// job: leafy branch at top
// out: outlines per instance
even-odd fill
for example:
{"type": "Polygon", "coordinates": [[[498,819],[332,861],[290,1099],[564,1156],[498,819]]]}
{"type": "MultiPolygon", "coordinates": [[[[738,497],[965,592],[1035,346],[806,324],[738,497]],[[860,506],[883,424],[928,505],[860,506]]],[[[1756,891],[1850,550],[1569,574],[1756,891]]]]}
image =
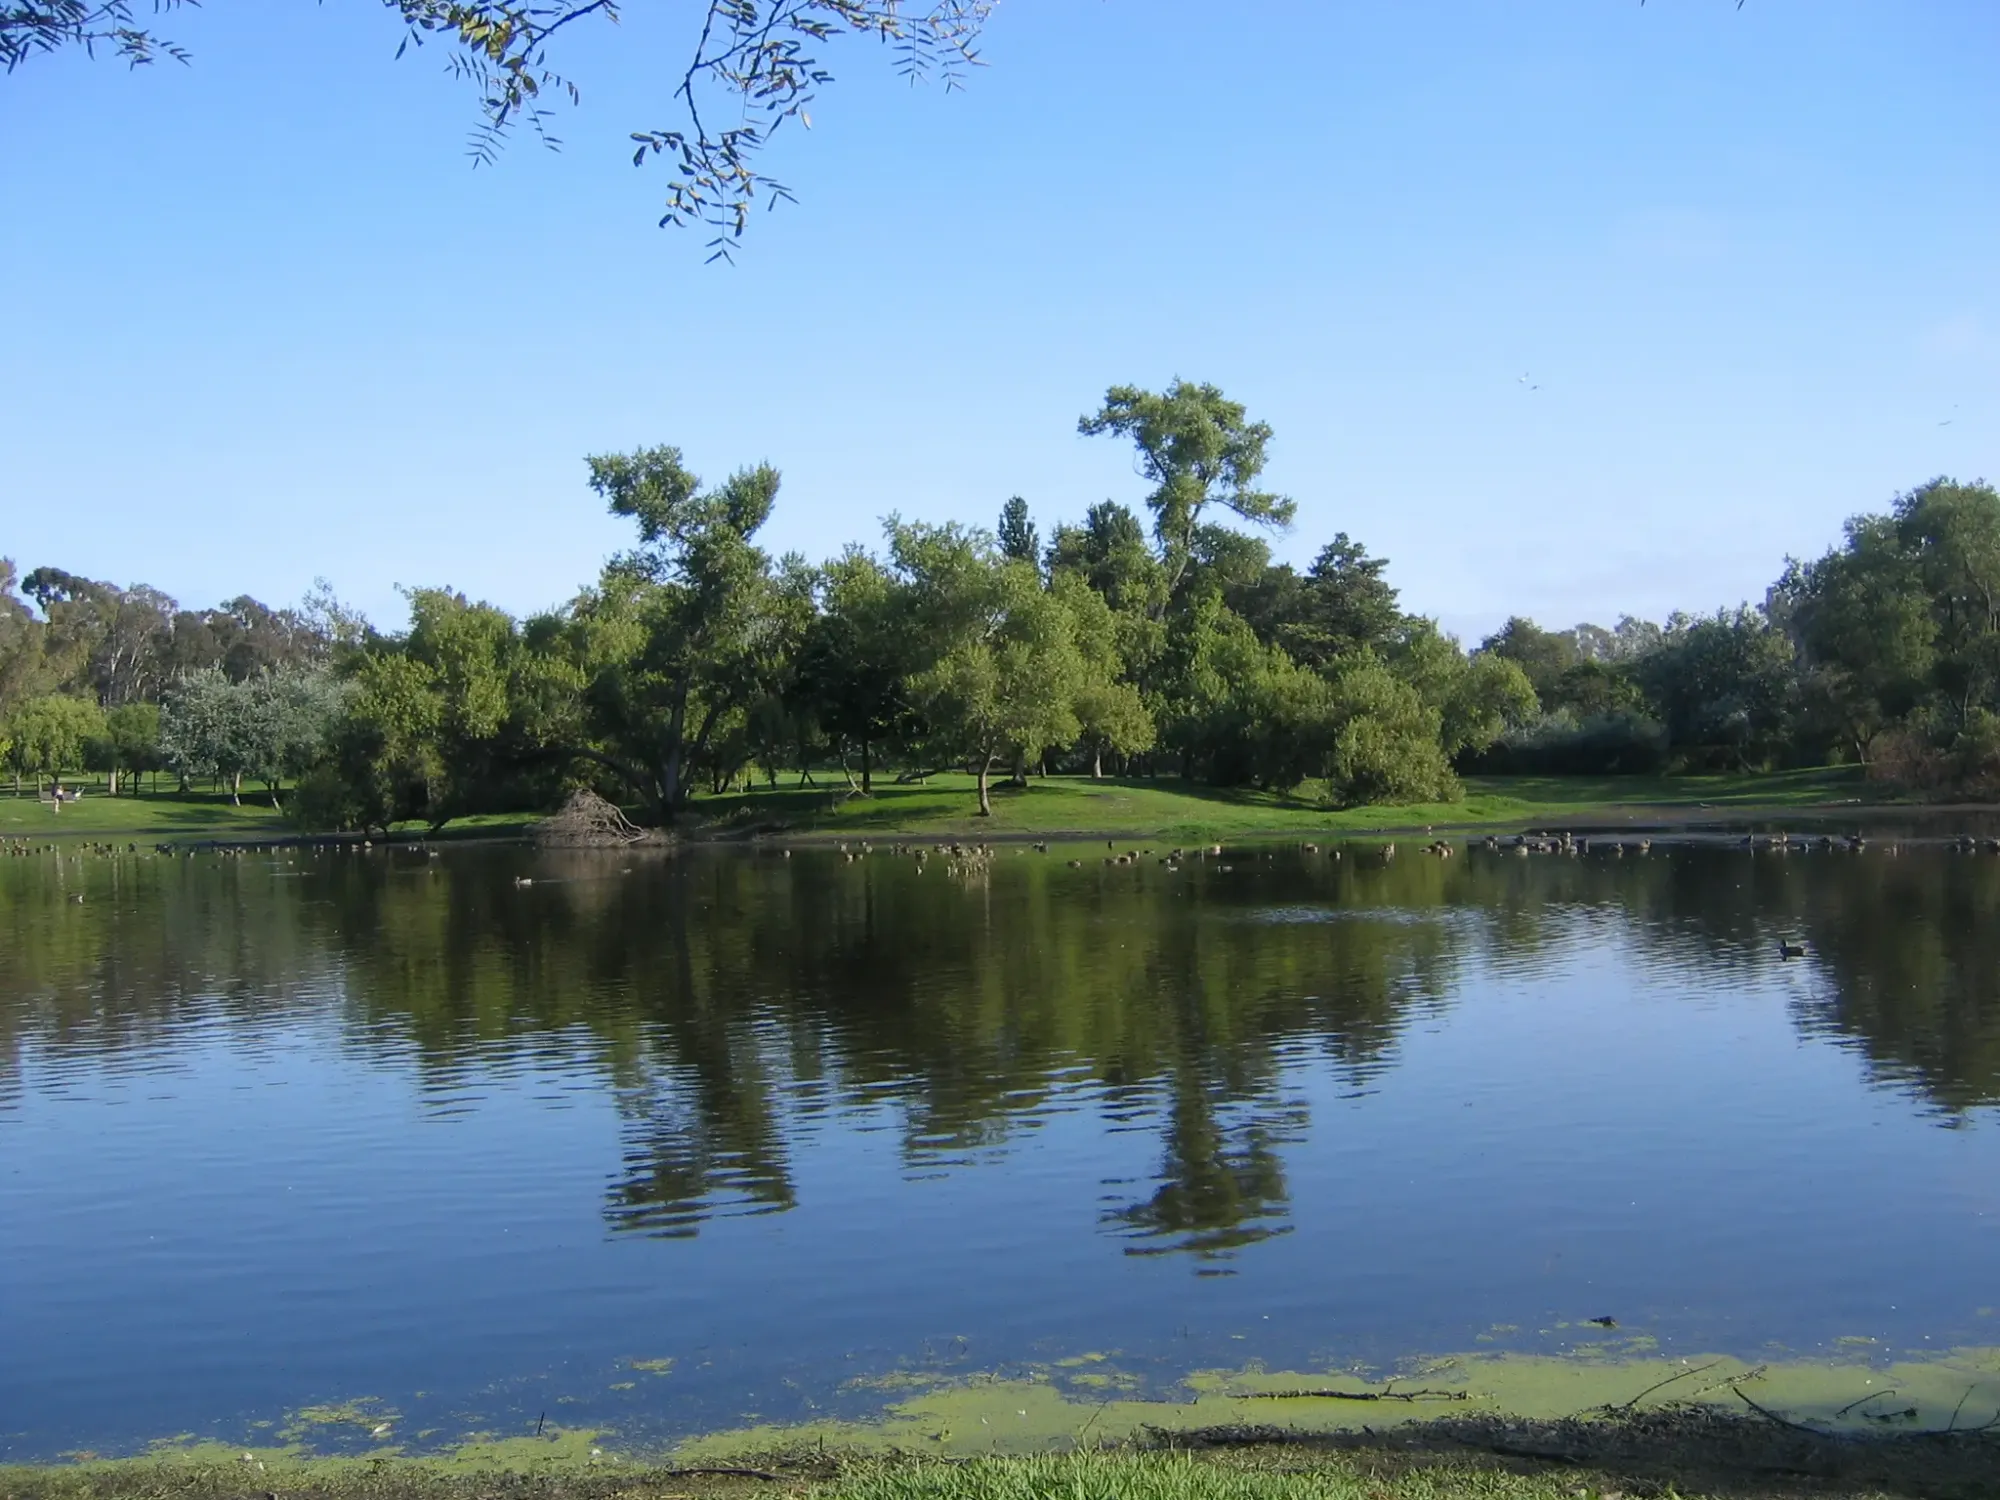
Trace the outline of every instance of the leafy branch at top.
{"type": "MultiPolygon", "coordinates": [[[[810,127],[809,105],[832,76],[820,58],[826,46],[840,36],[870,36],[891,49],[897,73],[913,82],[937,75],[950,90],[980,61],[976,45],[996,0],[704,0],[697,41],[668,97],[680,117],[669,126],[632,132],[635,165],[663,155],[673,166],[661,226],[707,228],[710,259],[729,259],[759,196],[772,203],[792,197],[784,185],[758,170],[757,154],[784,123],[795,117],[810,127]]],[[[565,95],[574,104],[580,91],[550,60],[561,33],[585,19],[616,23],[630,0],[380,0],[408,29],[398,53],[436,39],[452,47],[449,71],[479,91],[481,119],[468,144],[475,164],[490,162],[523,120],[548,147],[558,147],[546,99],[565,95]]],[[[107,45],[136,65],[162,55],[186,62],[187,52],[134,22],[134,0],[0,0],[0,62],[10,72],[29,56],[79,46],[91,54],[107,45]]],[[[153,0],[155,13],[200,0],[153,0]]]]}
{"type": "MultiPolygon", "coordinates": [[[[183,48],[135,24],[131,0],[0,0],[0,68],[10,74],[31,55],[51,53],[65,46],[80,46],[93,58],[102,46],[137,68],[162,56],[185,63],[190,59],[183,48]]],[[[198,5],[200,0],[153,0],[154,14],[178,8],[183,4],[198,5]]]]}

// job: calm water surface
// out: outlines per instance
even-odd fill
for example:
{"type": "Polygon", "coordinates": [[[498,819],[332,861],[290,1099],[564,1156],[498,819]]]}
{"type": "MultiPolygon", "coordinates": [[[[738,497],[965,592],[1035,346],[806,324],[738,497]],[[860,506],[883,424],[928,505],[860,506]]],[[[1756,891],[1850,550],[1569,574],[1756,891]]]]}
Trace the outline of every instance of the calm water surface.
{"type": "Polygon", "coordinates": [[[1606,1315],[1670,1353],[1922,1349],[2000,1342],[2000,859],[1942,853],[1778,856],[1688,848],[1617,860],[1241,851],[1184,869],[1104,867],[1103,851],[999,852],[983,874],[876,854],[699,852],[669,858],[486,850],[0,860],[0,1454],[20,1459],[191,1433],[241,1441],[306,1405],[374,1398],[415,1429],[519,1431],[538,1417],[660,1435],[866,1408],[872,1379],[905,1369],[1011,1371],[1104,1351],[1159,1386],[1196,1367],[1370,1365],[1470,1347],[1572,1348],[1606,1315]],[[1784,962],[1776,939],[1796,933],[1813,955],[1784,962]]]}

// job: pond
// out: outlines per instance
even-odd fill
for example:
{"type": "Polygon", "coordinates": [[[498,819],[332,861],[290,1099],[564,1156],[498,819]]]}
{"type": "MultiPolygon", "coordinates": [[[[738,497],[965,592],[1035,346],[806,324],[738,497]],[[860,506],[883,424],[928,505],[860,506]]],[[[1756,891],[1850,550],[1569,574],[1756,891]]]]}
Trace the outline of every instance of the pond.
{"type": "Polygon", "coordinates": [[[440,1441],[554,1425],[653,1438],[867,1411],[923,1377],[1115,1369],[1120,1389],[1160,1391],[1199,1369],[1394,1369],[1415,1357],[1469,1350],[1880,1357],[2000,1344],[2000,858],[1928,848],[1792,852],[1664,842],[1647,853],[1559,855],[1269,846],[1111,864],[1102,844],[919,860],[889,847],[550,853],[524,846],[11,856],[0,875],[0,1458],[125,1451],[177,1434],[241,1443],[324,1428],[327,1442],[440,1441]]]}

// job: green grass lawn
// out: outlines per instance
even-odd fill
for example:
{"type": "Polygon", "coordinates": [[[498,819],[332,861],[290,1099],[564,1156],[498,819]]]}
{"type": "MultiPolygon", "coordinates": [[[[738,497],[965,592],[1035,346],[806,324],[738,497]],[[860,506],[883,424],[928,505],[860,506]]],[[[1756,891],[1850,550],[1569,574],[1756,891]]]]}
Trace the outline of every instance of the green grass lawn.
{"type": "Polygon", "coordinates": [[[1867,799],[1868,786],[1853,769],[1832,768],[1753,776],[1471,778],[1460,803],[1332,810],[1310,797],[1200,786],[1175,780],[1031,778],[1027,787],[995,786],[991,819],[978,817],[974,778],[954,773],[935,776],[927,784],[899,786],[884,777],[866,799],[837,789],[792,787],[699,799],[690,818],[700,828],[797,834],[1010,836],[1098,833],[1185,839],[1320,833],[1360,833],[1430,827],[1534,824],[1543,821],[1695,816],[1708,809],[1725,816],[1847,805],[1867,799]]]}
{"type": "Polygon", "coordinates": [[[262,792],[245,792],[241,806],[231,806],[226,793],[192,792],[184,796],[171,791],[111,798],[100,784],[83,783],[84,797],[57,810],[50,804],[39,801],[31,788],[15,798],[0,785],[0,837],[53,836],[226,839],[282,836],[294,830],[262,792]]]}
{"type": "MultiPolygon", "coordinates": [[[[992,819],[978,817],[974,778],[952,772],[900,787],[885,775],[866,799],[826,784],[697,798],[689,811],[687,831],[698,836],[756,832],[784,835],[994,837],[1078,834],[1125,835],[1191,840],[1226,837],[1351,834],[1410,829],[1697,817],[1706,809],[1724,817],[1830,808],[1876,798],[1855,770],[1840,768],[1729,776],[1470,778],[1461,803],[1331,810],[1314,798],[1146,779],[1032,778],[1025,789],[995,784],[992,819]]],[[[208,840],[284,838],[298,833],[260,788],[232,807],[225,793],[162,791],[114,798],[87,783],[85,796],[58,812],[32,795],[0,796],[0,836],[208,840]]],[[[522,835],[533,822],[533,814],[496,814],[456,820],[441,835],[449,839],[522,835]]],[[[408,836],[425,832],[415,823],[398,830],[408,836]]]]}

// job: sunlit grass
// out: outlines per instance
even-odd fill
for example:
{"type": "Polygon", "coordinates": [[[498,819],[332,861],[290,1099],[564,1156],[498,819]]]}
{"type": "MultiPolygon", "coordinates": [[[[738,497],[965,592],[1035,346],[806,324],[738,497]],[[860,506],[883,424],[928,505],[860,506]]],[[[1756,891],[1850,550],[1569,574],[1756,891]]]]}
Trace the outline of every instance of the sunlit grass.
{"type": "Polygon", "coordinates": [[[0,837],[112,835],[159,838],[248,838],[282,836],[293,829],[262,791],[244,793],[241,805],[232,807],[226,794],[197,791],[184,795],[168,792],[112,798],[101,785],[87,786],[82,799],[64,804],[59,812],[28,788],[17,798],[0,785],[0,837]]]}
{"type": "MultiPolygon", "coordinates": [[[[1874,790],[1852,769],[1836,768],[1747,775],[1659,777],[1471,777],[1462,802],[1333,809],[1309,786],[1290,794],[1143,778],[1031,777],[1026,788],[995,782],[992,818],[979,817],[974,777],[949,772],[901,786],[886,774],[864,798],[838,780],[695,798],[683,823],[691,833],[1020,836],[1141,835],[1179,840],[1475,826],[1523,826],[1590,819],[1643,821],[1648,815],[1733,817],[1843,806],[1871,798],[1874,790]]],[[[0,837],[72,836],[202,840],[285,838],[299,833],[262,788],[246,790],[239,806],[217,791],[157,792],[111,798],[99,784],[58,812],[31,793],[13,798],[0,789],[0,837]]],[[[536,815],[522,811],[455,819],[443,831],[446,838],[522,835],[536,815]]],[[[425,836],[423,824],[400,826],[400,836],[425,836]]]]}
{"type": "Polygon", "coordinates": [[[1125,834],[1187,839],[1323,831],[1347,832],[1469,825],[1531,824],[1546,819],[1642,817],[1650,811],[1686,816],[1708,809],[1729,816],[1851,804],[1869,794],[1867,784],[1851,769],[1834,768],[1755,775],[1667,777],[1471,778],[1462,802],[1333,809],[1308,788],[1290,795],[1245,788],[1213,788],[1174,779],[1030,777],[1027,786],[995,785],[991,818],[979,817],[974,778],[956,773],[941,774],[920,785],[900,785],[881,777],[869,797],[854,795],[845,786],[787,787],[697,800],[691,820],[709,827],[778,832],[1016,835],[1125,834]]]}

